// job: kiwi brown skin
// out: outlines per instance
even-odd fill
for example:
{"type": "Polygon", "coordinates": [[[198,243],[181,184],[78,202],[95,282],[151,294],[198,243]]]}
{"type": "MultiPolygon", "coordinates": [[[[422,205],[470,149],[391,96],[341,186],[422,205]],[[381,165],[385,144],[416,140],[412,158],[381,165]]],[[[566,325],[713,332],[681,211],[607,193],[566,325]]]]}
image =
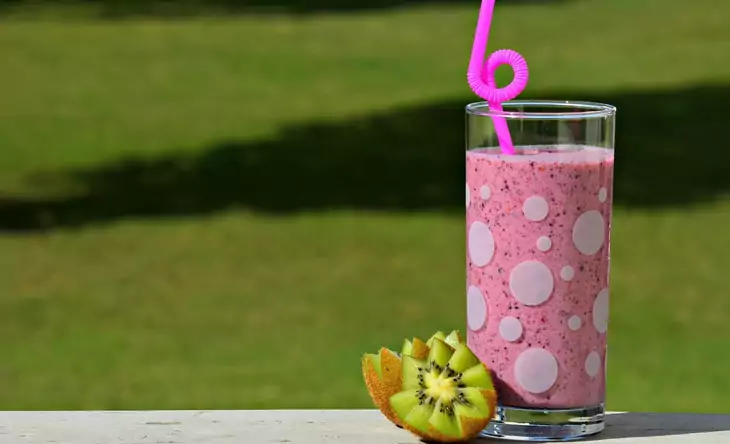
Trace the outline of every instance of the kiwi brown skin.
{"type": "Polygon", "coordinates": [[[401,422],[389,404],[389,398],[400,390],[402,384],[401,361],[394,353],[385,348],[381,348],[379,352],[381,360],[381,365],[382,379],[378,375],[373,363],[366,355],[362,359],[362,364],[363,376],[370,396],[373,402],[388,419],[395,424],[401,426],[401,422]]]}

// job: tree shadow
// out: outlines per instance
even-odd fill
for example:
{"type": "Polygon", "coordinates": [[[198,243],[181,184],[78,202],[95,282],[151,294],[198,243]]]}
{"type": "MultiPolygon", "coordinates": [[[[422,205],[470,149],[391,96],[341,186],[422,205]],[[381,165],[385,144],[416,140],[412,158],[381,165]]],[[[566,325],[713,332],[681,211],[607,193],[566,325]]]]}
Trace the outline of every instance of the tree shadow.
{"type": "MultiPolygon", "coordinates": [[[[354,12],[410,6],[432,4],[452,5],[462,3],[468,3],[478,8],[479,3],[472,0],[311,0],[89,0],[82,2],[75,0],[69,0],[58,2],[47,2],[72,6],[82,4],[103,18],[120,19],[136,16],[175,17],[213,14],[218,15],[228,15],[252,13],[274,13],[303,14],[327,12],[354,12]]],[[[547,4],[560,3],[569,0],[495,0],[506,5],[547,4]]],[[[34,5],[43,4],[43,2],[29,2],[25,0],[4,0],[0,6],[0,14],[27,3],[34,5]]]]}
{"type": "MultiPolygon", "coordinates": [[[[85,191],[79,195],[50,199],[27,199],[0,195],[0,231],[26,231],[78,226],[132,217],[175,217],[203,215],[237,207],[270,214],[346,209],[407,212],[412,211],[463,212],[464,174],[464,106],[472,97],[391,111],[333,123],[308,124],[283,128],[276,139],[256,142],[224,141],[195,156],[171,156],[155,160],[129,160],[90,170],[64,172],[39,179],[77,183],[85,191]]],[[[727,125],[724,107],[730,100],[730,85],[717,85],[665,91],[632,91],[599,95],[577,91],[558,91],[540,94],[541,98],[568,100],[594,100],[617,105],[617,161],[615,175],[615,202],[618,207],[645,208],[691,205],[711,201],[730,192],[730,153],[718,139],[727,125]]]]}

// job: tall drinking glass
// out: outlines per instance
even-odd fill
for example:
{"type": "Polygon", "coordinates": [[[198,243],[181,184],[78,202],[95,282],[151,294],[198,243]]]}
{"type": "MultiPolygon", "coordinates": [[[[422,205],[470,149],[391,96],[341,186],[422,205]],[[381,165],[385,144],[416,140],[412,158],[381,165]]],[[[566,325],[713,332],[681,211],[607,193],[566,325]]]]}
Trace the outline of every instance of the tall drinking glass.
{"type": "Polygon", "coordinates": [[[493,110],[484,102],[467,105],[466,200],[467,246],[467,337],[469,346],[492,371],[499,396],[497,413],[483,435],[508,439],[539,441],[569,440],[599,433],[604,427],[607,328],[609,307],[610,234],[613,192],[615,107],[599,103],[544,101],[505,101],[502,111],[493,110]],[[494,119],[505,119],[517,153],[502,155],[494,128],[494,119]]]}

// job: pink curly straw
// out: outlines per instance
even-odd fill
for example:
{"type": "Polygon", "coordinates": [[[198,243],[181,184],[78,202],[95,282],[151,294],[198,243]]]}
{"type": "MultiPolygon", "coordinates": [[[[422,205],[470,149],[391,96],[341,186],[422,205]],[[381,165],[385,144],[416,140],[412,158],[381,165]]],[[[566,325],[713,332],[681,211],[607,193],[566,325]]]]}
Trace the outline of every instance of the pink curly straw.
{"type": "MultiPolygon", "coordinates": [[[[493,53],[483,62],[486,51],[495,0],[482,0],[467,76],[468,83],[475,94],[487,101],[491,110],[502,112],[502,102],[511,100],[518,96],[524,89],[528,81],[529,75],[527,63],[520,54],[512,50],[500,50],[493,53]],[[505,64],[511,66],[514,72],[514,77],[511,83],[504,88],[496,88],[495,73],[497,68],[505,64]]],[[[505,117],[492,116],[496,133],[503,153],[514,154],[515,152],[505,117]]]]}

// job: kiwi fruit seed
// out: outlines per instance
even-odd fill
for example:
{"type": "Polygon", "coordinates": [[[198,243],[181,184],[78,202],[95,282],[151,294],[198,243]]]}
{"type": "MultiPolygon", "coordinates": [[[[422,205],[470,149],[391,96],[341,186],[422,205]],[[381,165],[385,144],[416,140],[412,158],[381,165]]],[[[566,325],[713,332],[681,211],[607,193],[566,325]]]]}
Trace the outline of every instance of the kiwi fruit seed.
{"type": "Polygon", "coordinates": [[[400,357],[396,352],[384,347],[376,354],[370,353],[365,354],[361,360],[363,376],[370,396],[374,403],[387,418],[396,425],[401,426],[401,422],[392,410],[388,401],[391,396],[401,390],[402,384],[402,356],[411,356],[416,359],[423,360],[429,355],[430,350],[426,343],[416,337],[411,341],[405,340],[400,357]]]}
{"type": "Polygon", "coordinates": [[[401,425],[413,433],[427,440],[439,442],[459,442],[466,441],[478,435],[486,426],[494,415],[497,397],[489,370],[463,342],[456,342],[453,347],[434,334],[428,354],[424,360],[410,355],[402,355],[401,389],[389,397],[390,413],[394,414],[401,425]]]}

